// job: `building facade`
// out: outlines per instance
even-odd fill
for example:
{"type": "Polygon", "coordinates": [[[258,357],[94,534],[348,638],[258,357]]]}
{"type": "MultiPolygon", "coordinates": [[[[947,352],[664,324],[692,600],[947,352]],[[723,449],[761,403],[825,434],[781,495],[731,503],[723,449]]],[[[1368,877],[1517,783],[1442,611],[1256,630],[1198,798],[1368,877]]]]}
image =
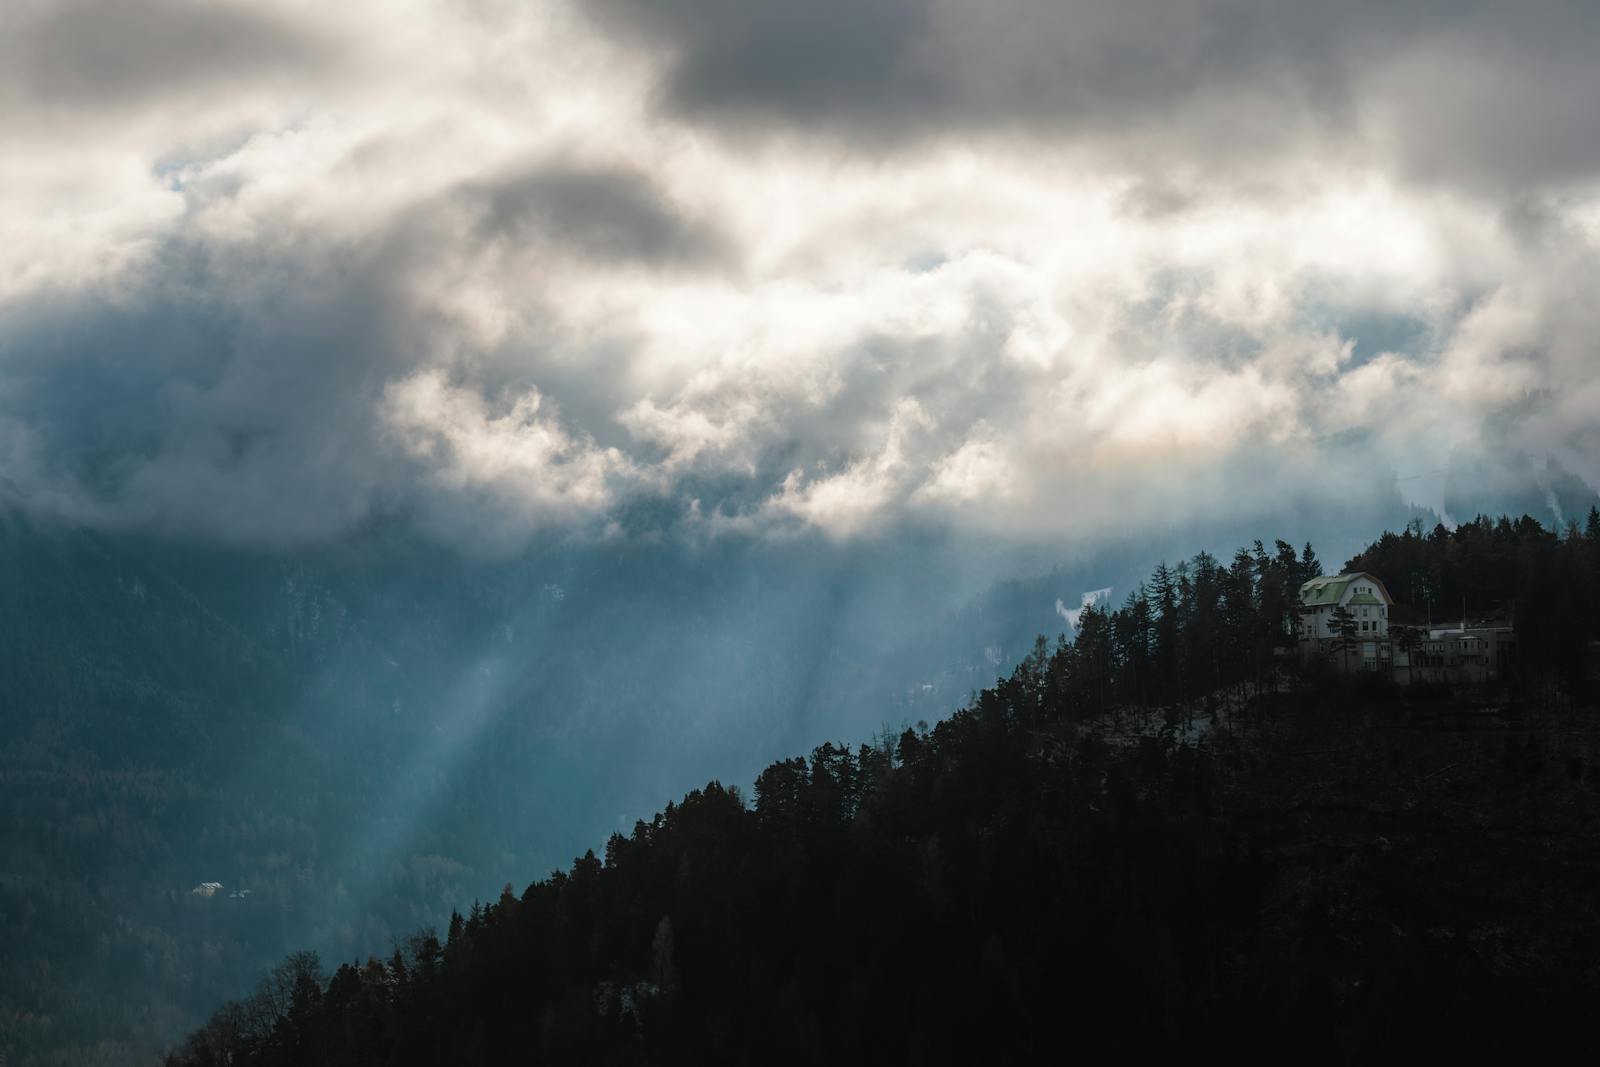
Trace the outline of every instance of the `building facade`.
{"type": "Polygon", "coordinates": [[[1481,684],[1507,678],[1516,668],[1516,635],[1510,616],[1461,621],[1456,627],[1396,625],[1393,620],[1395,604],[1383,582],[1371,573],[1358,572],[1315,578],[1301,586],[1297,634],[1303,655],[1324,659],[1343,671],[1382,673],[1403,684],[1417,682],[1481,684]]]}
{"type": "Polygon", "coordinates": [[[1484,683],[1506,678],[1515,672],[1517,642],[1514,627],[1509,620],[1464,620],[1456,628],[1428,628],[1418,633],[1408,649],[1396,649],[1394,661],[1397,681],[1412,682],[1484,683]]]}
{"type": "Polygon", "coordinates": [[[1299,636],[1303,650],[1334,657],[1342,668],[1372,671],[1388,671],[1394,657],[1389,636],[1390,611],[1394,602],[1383,582],[1371,573],[1357,572],[1315,578],[1303,584],[1300,590],[1299,636]],[[1346,619],[1351,629],[1341,635],[1340,622],[1346,619]]]}

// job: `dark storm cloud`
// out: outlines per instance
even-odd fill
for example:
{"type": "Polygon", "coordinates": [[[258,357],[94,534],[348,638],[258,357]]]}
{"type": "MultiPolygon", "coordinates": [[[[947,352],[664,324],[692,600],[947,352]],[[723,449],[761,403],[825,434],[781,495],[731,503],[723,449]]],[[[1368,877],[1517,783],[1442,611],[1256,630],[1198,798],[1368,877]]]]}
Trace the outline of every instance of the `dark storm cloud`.
{"type": "Polygon", "coordinates": [[[1282,486],[1228,464],[1267,435],[1288,455],[1283,482],[1343,486],[1309,441],[1354,438],[1412,470],[1443,466],[1435,426],[1467,427],[1503,409],[1523,412],[1592,475],[1592,205],[1555,187],[1595,172],[1600,150],[1594,19],[1576,5],[1277,5],[1258,0],[1052,4],[1039,0],[818,0],[808,3],[593,0],[605,36],[511,4],[493,26],[422,5],[415,21],[294,4],[282,18],[145,1],[135,5],[32,7],[3,19],[0,121],[16,116],[27,143],[0,162],[0,485],[38,507],[101,524],[171,528],[273,543],[338,536],[376,515],[403,514],[458,541],[505,543],[548,529],[822,530],[845,537],[924,519],[1016,532],[1082,528],[1274,497],[1282,486]],[[1487,195],[1439,197],[1417,177],[1487,195]]]}
{"type": "Polygon", "coordinates": [[[914,50],[927,31],[927,5],[920,0],[818,0],[814,3],[742,3],[737,0],[670,0],[664,3],[605,0],[591,10],[638,34],[642,41],[668,40],[678,53],[670,88],[676,103],[690,109],[753,109],[813,122],[856,111],[896,112],[934,89],[937,83],[920,66],[914,50]]]}
{"type": "Polygon", "coordinates": [[[663,103],[674,112],[748,133],[767,131],[773,123],[848,138],[856,147],[893,145],[1009,129],[1094,140],[1141,164],[1166,158],[1217,165],[1293,148],[1309,136],[1358,143],[1425,177],[1468,182],[1562,180],[1592,172],[1600,162],[1600,111],[1589,105],[1600,93],[1600,10],[1573,2],[1281,4],[1272,0],[1122,1],[1001,0],[981,5],[933,0],[828,0],[804,5],[781,0],[601,0],[588,6],[609,29],[664,57],[663,103]]]}
{"type": "Polygon", "coordinates": [[[294,68],[321,55],[322,46],[306,34],[268,16],[243,9],[170,0],[121,0],[115,3],[72,2],[19,10],[4,18],[0,62],[0,94],[13,95],[31,107],[62,109],[119,107],[204,83],[294,68]]]}
{"type": "Polygon", "coordinates": [[[837,123],[883,132],[900,122],[923,134],[943,127],[1016,118],[1070,128],[1092,126],[1182,103],[1186,94],[1252,81],[1292,58],[1304,82],[1325,82],[1336,37],[1315,24],[1340,20],[1271,4],[1254,13],[1237,3],[1178,5],[1133,0],[1116,4],[1001,0],[983,17],[928,0],[829,0],[811,5],[768,0],[749,3],[715,0],[601,0],[595,8],[647,39],[660,38],[671,43],[670,100],[686,110],[753,112],[800,122],[837,123]]]}
{"type": "Polygon", "coordinates": [[[519,243],[552,243],[589,260],[619,264],[684,265],[712,261],[727,252],[726,242],[710,225],[687,218],[668,202],[644,175],[615,169],[556,167],[525,172],[494,183],[470,186],[461,195],[481,208],[479,236],[490,240],[502,238],[519,243]]]}
{"type": "MultiPolygon", "coordinates": [[[[92,286],[35,298],[0,320],[0,476],[31,505],[93,522],[201,532],[234,540],[280,543],[334,536],[383,511],[425,512],[437,502],[424,484],[440,457],[408,455],[384,419],[386,390],[417,372],[450,367],[460,340],[415,293],[434,259],[505,242],[536,263],[577,262],[586,270],[693,269],[727,253],[728,245],[715,228],[684,216],[641,174],[620,170],[558,166],[455,186],[423,201],[355,243],[307,233],[283,240],[238,242],[193,227],[166,240],[131,287],[112,293],[92,286]],[[466,231],[458,223],[463,203],[469,211],[466,231]]],[[[619,437],[613,422],[621,374],[594,374],[610,358],[602,347],[577,360],[549,358],[537,295],[518,293],[532,322],[518,334],[514,356],[477,362],[448,384],[484,398],[483,419],[499,418],[531,389],[543,395],[540,419],[575,418],[583,430],[571,446],[584,456],[590,434],[619,437]]],[[[236,199],[239,189],[200,182],[189,191],[195,202],[212,208],[236,199]]],[[[504,423],[506,434],[478,447],[513,447],[526,426],[504,423]]]]}
{"type": "Polygon", "coordinates": [[[373,407],[384,378],[416,362],[419,342],[382,268],[322,249],[314,262],[256,257],[249,267],[259,280],[247,289],[229,276],[230,250],[192,246],[179,241],[163,253],[149,283],[135,294],[82,293],[36,302],[0,327],[0,466],[25,503],[86,521],[214,534],[232,540],[274,543],[330,536],[358,522],[379,502],[389,475],[375,441],[373,407]]]}

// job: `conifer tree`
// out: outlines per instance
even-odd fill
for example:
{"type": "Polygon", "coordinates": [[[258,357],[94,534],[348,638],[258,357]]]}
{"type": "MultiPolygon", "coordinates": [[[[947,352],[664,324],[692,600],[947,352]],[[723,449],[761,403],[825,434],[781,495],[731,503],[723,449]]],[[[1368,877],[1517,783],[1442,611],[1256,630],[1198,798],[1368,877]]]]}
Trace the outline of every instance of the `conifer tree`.
{"type": "Polygon", "coordinates": [[[1334,638],[1331,647],[1339,656],[1339,666],[1342,671],[1348,668],[1349,652],[1357,645],[1358,624],[1353,614],[1344,605],[1340,604],[1334,608],[1332,615],[1332,627],[1334,638]]]}

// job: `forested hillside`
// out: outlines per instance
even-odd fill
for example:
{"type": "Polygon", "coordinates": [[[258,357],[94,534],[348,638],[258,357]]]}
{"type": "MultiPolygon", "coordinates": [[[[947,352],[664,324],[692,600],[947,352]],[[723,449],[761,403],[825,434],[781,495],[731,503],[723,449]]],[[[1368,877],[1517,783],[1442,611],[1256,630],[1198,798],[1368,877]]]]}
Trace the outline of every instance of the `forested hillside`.
{"type": "MultiPolygon", "coordinates": [[[[925,592],[926,553],[861,558],[850,566],[711,553],[697,560],[644,551],[596,557],[557,549],[499,562],[450,559],[385,533],[318,552],[262,553],[87,531],[7,514],[0,523],[0,813],[0,934],[0,1049],[13,1063],[114,1064],[155,1055],[296,946],[336,959],[383,955],[422,927],[444,929],[452,908],[555,864],[700,780],[752,781],[763,766],[822,737],[868,738],[883,725],[938,719],[1010,665],[1029,656],[1061,708],[1118,723],[1180,713],[1186,727],[1285,680],[1282,623],[1297,583],[1320,567],[1314,554],[1279,542],[1159,568],[1140,586],[1131,558],[1158,558],[1156,537],[1031,578],[996,583],[952,609],[925,592]],[[1109,584],[1115,595],[1079,611],[1077,642],[1028,652],[1032,633],[1068,629],[1062,602],[1109,584]],[[209,880],[224,887],[209,897],[191,891],[209,880]]],[[[1514,599],[1527,653],[1518,693],[1584,695],[1595,622],[1595,531],[1555,534],[1526,519],[1386,535],[1352,562],[1379,573],[1402,600],[1416,589],[1480,613],[1514,599]]]]}
{"type": "Polygon", "coordinates": [[[552,866],[713,774],[748,782],[771,760],[824,736],[866,736],[886,723],[938,719],[1025,654],[1039,629],[1066,625],[1055,606],[1099,585],[1125,590],[1159,549],[1159,537],[1052,566],[1009,558],[991,565],[934,544],[834,553],[813,549],[535,546],[513,559],[462,558],[392,529],[317,548],[260,550],[86,529],[0,509],[0,960],[0,1057],[12,1064],[118,1064],[154,1058],[294,947],[341,958],[384,949],[511,879],[552,866]],[[992,584],[1009,567],[1036,567],[1032,577],[992,584]],[[204,882],[222,883],[212,896],[192,892],[204,882]]]}
{"type": "MultiPolygon", "coordinates": [[[[556,1062],[1036,1062],[1042,1059],[1143,1060],[1217,1052],[1337,1063],[1403,1056],[1525,1057],[1547,1047],[1600,1052],[1585,1022],[1600,985],[1593,915],[1600,899],[1600,725],[1585,702],[1586,675],[1559,652],[1531,654],[1509,686],[1471,692],[1298,678],[1282,622],[1298,583],[1319,568],[1314,553],[1280,543],[1160,568],[1115,611],[1085,610],[1076,641],[1041,642],[1015,671],[938,725],[769,765],[749,796],[714,782],[546,879],[454,918],[442,935],[421,930],[390,955],[324,970],[311,955],[290,959],[250,998],[227,1006],[168,1059],[169,1065],[505,1062],[536,1056],[556,1062]]],[[[1441,592],[1516,602],[1517,618],[1560,618],[1585,646],[1593,637],[1600,518],[1588,529],[1555,536],[1527,519],[1385,536],[1353,560],[1399,591],[1426,576],[1441,592]]]]}

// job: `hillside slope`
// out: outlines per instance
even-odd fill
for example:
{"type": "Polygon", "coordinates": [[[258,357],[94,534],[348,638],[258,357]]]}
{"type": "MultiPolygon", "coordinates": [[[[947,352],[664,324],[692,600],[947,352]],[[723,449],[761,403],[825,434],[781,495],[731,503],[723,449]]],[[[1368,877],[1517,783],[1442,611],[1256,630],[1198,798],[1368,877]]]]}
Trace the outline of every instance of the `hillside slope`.
{"type": "Polygon", "coordinates": [[[833,748],[772,766],[758,779],[752,804],[714,782],[561,872],[455,922],[443,944],[421,937],[389,961],[341,966],[324,987],[309,960],[284,983],[280,1012],[253,1001],[223,1010],[169,1065],[565,1062],[619,1063],[1032,1062],[1069,1056],[1126,1062],[1218,1051],[1318,1062],[1365,1062],[1375,1055],[1518,1056],[1565,1041],[1600,1052],[1584,1020],[1600,988],[1592,916],[1600,901],[1600,733],[1591,719],[1533,723],[1368,695],[1262,694],[1191,746],[1166,733],[1062,724],[1039,677],[1022,673],[927,734],[905,733],[892,750],[833,748]]]}
{"type": "MultiPolygon", "coordinates": [[[[453,919],[443,940],[424,931],[383,960],[341,966],[327,981],[314,957],[300,955],[272,974],[255,996],[226,1007],[168,1059],[173,1067],[221,1064],[506,1062],[527,1058],[608,1063],[1030,1062],[1074,1056],[1134,1062],[1210,1051],[1317,1062],[1366,1062],[1377,1056],[1523,1057],[1548,1047],[1600,1051],[1585,1023],[1600,983],[1593,961],[1600,944],[1600,723],[1563,643],[1526,650],[1512,685],[1459,691],[1295,672],[1283,651],[1291,593],[1316,563],[1284,545],[1239,553],[1227,567],[1205,555],[1157,574],[1118,610],[1086,609],[1076,641],[1036,647],[1012,675],[937,726],[853,750],[832,745],[771,765],[756,779],[752,801],[714,782],[547,879],[453,919]]],[[[1409,573],[1445,590],[1493,570],[1492,596],[1516,595],[1537,636],[1553,620],[1585,639],[1595,633],[1600,513],[1587,534],[1560,540],[1529,519],[1386,536],[1357,558],[1402,589],[1409,573]]]]}

